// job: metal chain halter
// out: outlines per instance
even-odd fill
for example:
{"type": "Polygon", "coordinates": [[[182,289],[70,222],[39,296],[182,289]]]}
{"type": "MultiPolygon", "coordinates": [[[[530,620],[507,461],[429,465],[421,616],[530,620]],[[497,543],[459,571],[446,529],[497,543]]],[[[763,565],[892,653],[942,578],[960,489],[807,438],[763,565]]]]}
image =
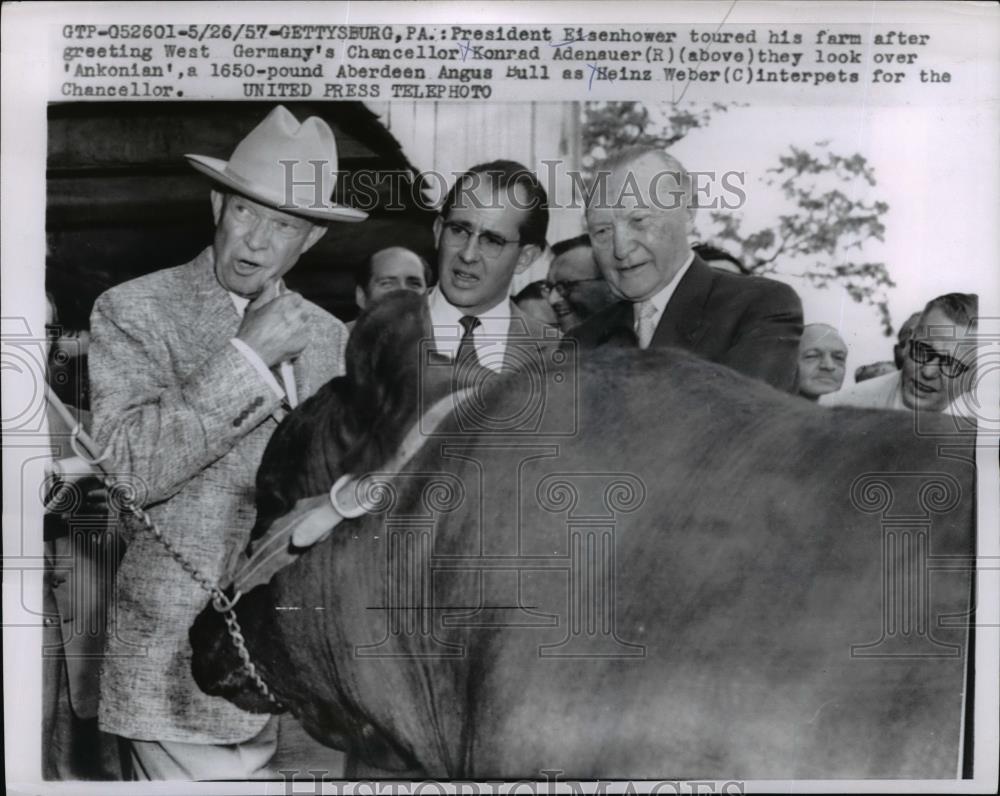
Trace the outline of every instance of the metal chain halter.
{"type": "MultiPolygon", "coordinates": [[[[211,595],[211,604],[216,611],[224,615],[227,630],[239,656],[243,667],[260,692],[277,708],[284,709],[284,705],[276,698],[259,673],[251,658],[234,608],[243,594],[237,590],[231,599],[227,597],[221,587],[210,580],[194,565],[166,538],[146,511],[135,503],[133,498],[127,495],[121,496],[122,507],[140,521],[143,528],[155,538],[181,567],[185,571],[197,582],[199,586],[211,595]]],[[[112,479],[104,478],[106,485],[110,491],[113,487],[112,479]]]]}
{"type": "Polygon", "coordinates": [[[67,409],[60,399],[46,386],[46,398],[70,429],[70,446],[74,453],[96,471],[108,491],[109,497],[113,495],[123,511],[127,512],[138,520],[142,528],[152,535],[181,567],[186,572],[211,596],[211,604],[216,611],[224,615],[227,630],[239,656],[243,667],[260,692],[278,709],[284,710],[285,706],[277,699],[264,681],[250,657],[242,631],[235,612],[235,607],[242,595],[240,591],[236,591],[231,599],[226,596],[222,588],[207,577],[193,564],[166,538],[146,511],[136,503],[135,490],[129,483],[117,481],[104,471],[101,462],[108,458],[108,451],[96,456],[97,445],[86,433],[79,422],[67,409]]]}

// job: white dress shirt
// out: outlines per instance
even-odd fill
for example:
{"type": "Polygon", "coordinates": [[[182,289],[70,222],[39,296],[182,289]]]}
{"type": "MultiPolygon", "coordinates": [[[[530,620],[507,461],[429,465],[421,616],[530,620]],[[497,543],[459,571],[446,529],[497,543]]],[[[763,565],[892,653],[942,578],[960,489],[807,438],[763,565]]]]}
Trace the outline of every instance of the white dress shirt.
{"type": "MultiPolygon", "coordinates": [[[[512,315],[508,298],[476,316],[481,322],[472,332],[472,340],[478,361],[483,366],[498,372],[503,366],[512,315]]],[[[463,332],[460,319],[468,313],[450,304],[436,285],[428,294],[428,303],[435,348],[440,353],[452,359],[456,357],[463,332]]]]}

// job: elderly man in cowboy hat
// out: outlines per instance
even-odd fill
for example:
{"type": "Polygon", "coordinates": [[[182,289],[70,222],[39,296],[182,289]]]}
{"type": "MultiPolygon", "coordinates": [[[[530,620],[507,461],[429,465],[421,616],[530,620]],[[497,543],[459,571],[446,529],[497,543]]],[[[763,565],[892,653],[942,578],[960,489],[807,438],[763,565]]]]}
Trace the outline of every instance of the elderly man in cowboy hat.
{"type": "Polygon", "coordinates": [[[136,522],[116,582],[116,607],[101,677],[100,726],[129,741],[132,768],[139,779],[244,779],[271,775],[266,766],[275,749],[275,719],[243,712],[225,700],[204,695],[191,678],[188,628],[210,595],[172,553],[171,549],[209,583],[219,582],[241,552],[254,521],[254,475],[266,444],[285,410],[342,371],[346,330],[336,318],[283,287],[282,278],[325,232],[325,221],[362,221],[366,214],[330,203],[337,166],[336,144],[330,127],[316,116],[301,123],[279,105],[239,144],[228,161],[188,154],[191,165],[215,181],[210,200],[216,226],[214,241],[191,262],[118,285],[98,298],[92,315],[91,373],[94,435],[105,451],[107,470],[127,478],[138,503],[146,509],[163,540],[136,522]]]}

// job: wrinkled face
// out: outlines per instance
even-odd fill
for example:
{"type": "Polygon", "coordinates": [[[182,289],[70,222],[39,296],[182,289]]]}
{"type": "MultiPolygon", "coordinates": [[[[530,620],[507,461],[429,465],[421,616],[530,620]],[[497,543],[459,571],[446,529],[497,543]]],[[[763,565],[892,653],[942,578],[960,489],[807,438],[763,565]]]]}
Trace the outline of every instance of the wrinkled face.
{"type": "Polygon", "coordinates": [[[972,381],[969,373],[949,375],[944,371],[953,365],[972,367],[974,363],[970,361],[972,338],[965,336],[966,330],[957,326],[945,313],[936,307],[921,316],[904,356],[902,370],[902,401],[907,408],[923,411],[941,412],[961,394],[972,381]],[[919,346],[916,354],[911,347],[915,344],[919,346]]]}
{"type": "Polygon", "coordinates": [[[845,376],[847,353],[846,344],[831,327],[812,325],[805,328],[800,342],[797,377],[797,389],[801,395],[814,400],[820,396],[834,392],[841,388],[845,376]]]}
{"type": "Polygon", "coordinates": [[[363,309],[369,304],[378,301],[388,293],[397,290],[408,290],[422,294],[426,292],[427,286],[424,274],[424,267],[418,255],[407,249],[400,247],[391,247],[378,252],[372,257],[371,275],[365,292],[358,288],[356,299],[359,307],[363,309]]]}
{"type": "Polygon", "coordinates": [[[211,197],[216,230],[213,246],[216,278],[225,289],[243,297],[253,299],[261,293],[265,287],[279,279],[293,267],[303,253],[313,246],[325,232],[325,228],[300,217],[271,208],[239,195],[213,191],[211,197]]]}
{"type": "Polygon", "coordinates": [[[603,309],[615,300],[598,267],[590,247],[580,246],[565,252],[553,259],[549,270],[547,280],[551,286],[548,299],[554,311],[561,329],[565,332],[580,324],[589,317],[603,309]]]}
{"type": "Polygon", "coordinates": [[[586,218],[595,258],[612,292],[619,297],[635,302],[651,297],[668,284],[690,255],[688,232],[692,220],[687,197],[673,170],[655,155],[645,155],[632,162],[612,170],[608,179],[606,196],[602,199],[599,191],[587,209],[586,218]]]}
{"type": "Polygon", "coordinates": [[[449,210],[448,217],[436,219],[434,229],[438,251],[439,285],[446,299],[454,306],[471,315],[483,313],[507,299],[513,275],[526,269],[538,255],[538,246],[520,244],[520,229],[529,212],[527,192],[519,184],[508,190],[495,191],[488,180],[479,180],[473,188],[460,194],[458,203],[449,210]]]}

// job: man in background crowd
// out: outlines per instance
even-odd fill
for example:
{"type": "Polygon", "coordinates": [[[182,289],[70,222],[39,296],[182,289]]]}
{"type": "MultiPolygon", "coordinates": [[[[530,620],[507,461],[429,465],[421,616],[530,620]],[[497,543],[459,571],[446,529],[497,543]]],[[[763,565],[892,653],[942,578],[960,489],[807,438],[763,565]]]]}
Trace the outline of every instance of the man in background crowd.
{"type": "Polygon", "coordinates": [[[800,343],[796,382],[796,390],[799,395],[812,401],[817,401],[820,396],[835,392],[842,387],[845,376],[848,350],[846,344],[834,327],[822,323],[805,325],[800,343]]]}
{"type": "Polygon", "coordinates": [[[518,308],[527,315],[554,329],[559,329],[558,317],[549,301],[549,288],[548,283],[542,280],[529,283],[514,296],[513,301],[518,308]]]}
{"type": "Polygon", "coordinates": [[[642,349],[652,346],[676,346],[787,391],[793,391],[802,323],[801,300],[788,285],[764,278],[732,274],[710,267],[692,251],[689,240],[695,206],[691,177],[676,159],[659,149],[637,148],[611,156],[597,171],[596,189],[587,202],[586,219],[595,258],[610,288],[621,300],[569,332],[583,349],[628,341],[642,349]]]}
{"type": "MultiPolygon", "coordinates": [[[[95,439],[105,452],[108,470],[128,478],[138,500],[171,548],[210,583],[218,583],[240,558],[254,520],[255,473],[265,447],[286,409],[344,370],[346,332],[339,320],[284,287],[282,278],[325,233],[327,221],[362,221],[366,214],[329,202],[338,165],[333,130],[318,116],[301,123],[279,105],[237,145],[229,161],[188,154],[191,165],[212,179],[211,205],[216,226],[214,241],[191,262],[118,285],[98,298],[92,314],[91,373],[95,439]]],[[[152,532],[130,525],[133,531],[116,582],[117,610],[101,675],[99,725],[128,742],[133,776],[140,779],[247,779],[274,776],[267,766],[277,746],[277,717],[247,713],[224,699],[203,694],[193,680],[188,630],[210,595],[152,532]]]]}
{"type": "Polygon", "coordinates": [[[617,301],[600,271],[593,255],[589,235],[583,235],[557,242],[552,247],[553,259],[550,265],[547,280],[549,292],[548,300],[554,311],[560,328],[564,333],[577,326],[588,318],[609,307],[617,301]]]}
{"type": "Polygon", "coordinates": [[[391,291],[404,289],[424,294],[432,283],[432,271],[426,260],[411,250],[397,245],[376,251],[367,258],[355,274],[355,300],[358,307],[362,310],[391,291]]]}
{"type": "Polygon", "coordinates": [[[50,395],[46,406],[49,437],[54,457],[48,468],[43,525],[45,564],[42,701],[42,771],[46,780],[104,780],[121,778],[117,739],[98,730],[99,675],[110,603],[108,599],[121,549],[107,505],[107,493],[100,480],[100,471],[74,455],[71,438],[78,428],[89,430],[91,413],[84,408],[86,396],[86,346],[90,336],[85,331],[64,329],[60,324],[54,299],[47,293],[46,333],[50,344],[47,379],[50,395]],[[62,403],[65,413],[56,410],[57,402],[62,403]]]}
{"type": "Polygon", "coordinates": [[[497,372],[517,368],[524,352],[518,341],[553,339],[552,331],[517,308],[509,297],[513,276],[526,270],[544,249],[548,219],[547,194],[535,175],[519,162],[501,160],[477,165],[459,177],[446,196],[434,227],[438,256],[438,285],[429,293],[428,300],[436,350],[461,363],[467,359],[497,372]]]}
{"type": "Polygon", "coordinates": [[[974,383],[978,302],[976,294],[951,293],[940,296],[930,301],[920,315],[907,344],[901,370],[879,376],[823,398],[822,404],[963,414],[960,398],[974,383]]]}

